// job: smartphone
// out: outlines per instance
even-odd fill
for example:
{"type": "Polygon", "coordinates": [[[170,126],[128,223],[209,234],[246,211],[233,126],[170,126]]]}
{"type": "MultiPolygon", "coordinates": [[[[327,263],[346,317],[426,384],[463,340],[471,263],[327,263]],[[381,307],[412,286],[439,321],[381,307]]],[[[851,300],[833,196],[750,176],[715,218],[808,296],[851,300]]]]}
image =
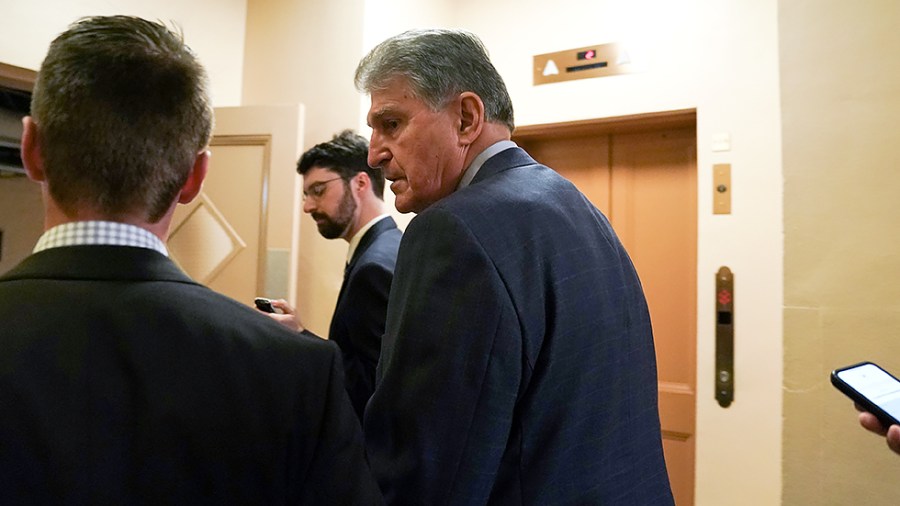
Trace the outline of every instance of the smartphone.
{"type": "Polygon", "coordinates": [[[831,374],[831,381],[833,385],[860,406],[875,415],[885,427],[896,424],[900,424],[900,381],[895,377],[874,363],[868,362],[864,362],[835,370],[831,374]]]}
{"type": "Polygon", "coordinates": [[[255,305],[259,310],[270,313],[276,313],[275,309],[272,305],[271,300],[266,298],[258,297],[254,299],[255,305]]]}

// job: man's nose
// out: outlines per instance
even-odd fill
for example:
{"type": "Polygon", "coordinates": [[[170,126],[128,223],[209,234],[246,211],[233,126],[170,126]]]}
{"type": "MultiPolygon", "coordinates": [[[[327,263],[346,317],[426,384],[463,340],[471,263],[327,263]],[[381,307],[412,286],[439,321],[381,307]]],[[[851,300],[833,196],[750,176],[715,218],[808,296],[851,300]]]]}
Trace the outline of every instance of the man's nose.
{"type": "Polygon", "coordinates": [[[379,135],[373,132],[370,140],[370,144],[368,152],[367,162],[370,167],[384,169],[385,164],[390,160],[390,153],[381,140],[379,135]]]}
{"type": "Polygon", "coordinates": [[[311,198],[305,198],[303,201],[303,212],[307,213],[308,214],[310,213],[316,209],[315,199],[311,198]]]}

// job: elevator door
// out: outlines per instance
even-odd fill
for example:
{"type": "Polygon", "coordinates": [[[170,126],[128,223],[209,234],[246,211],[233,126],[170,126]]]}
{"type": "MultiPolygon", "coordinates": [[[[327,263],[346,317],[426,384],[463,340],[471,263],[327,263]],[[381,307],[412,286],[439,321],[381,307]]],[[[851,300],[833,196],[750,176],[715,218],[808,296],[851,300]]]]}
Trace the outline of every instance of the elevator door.
{"type": "Polygon", "coordinates": [[[592,130],[581,124],[580,128],[544,126],[513,138],[537,160],[553,168],[575,184],[609,219],[632,259],[642,282],[651,314],[658,365],[659,405],[665,456],[676,502],[680,506],[693,505],[695,428],[697,209],[695,128],[692,115],[680,124],[659,126],[656,122],[644,126],[630,118],[626,129],[618,127],[615,122],[606,121],[592,130]]]}

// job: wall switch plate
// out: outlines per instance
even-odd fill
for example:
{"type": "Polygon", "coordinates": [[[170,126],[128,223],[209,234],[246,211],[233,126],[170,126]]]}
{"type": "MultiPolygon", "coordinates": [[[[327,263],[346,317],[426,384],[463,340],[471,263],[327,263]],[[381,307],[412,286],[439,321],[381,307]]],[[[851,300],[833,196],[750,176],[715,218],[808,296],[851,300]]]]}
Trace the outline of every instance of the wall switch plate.
{"type": "Polygon", "coordinates": [[[713,167],[713,214],[731,214],[731,164],[715,164],[713,167]]]}
{"type": "Polygon", "coordinates": [[[712,135],[712,152],[726,152],[731,150],[731,141],[729,133],[717,133],[712,135]]]}

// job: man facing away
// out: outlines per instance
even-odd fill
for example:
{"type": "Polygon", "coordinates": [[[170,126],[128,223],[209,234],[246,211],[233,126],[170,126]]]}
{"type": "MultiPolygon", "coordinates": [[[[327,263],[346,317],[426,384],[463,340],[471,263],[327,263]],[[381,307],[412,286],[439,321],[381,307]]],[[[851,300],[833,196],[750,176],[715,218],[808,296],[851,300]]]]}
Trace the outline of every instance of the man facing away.
{"type": "Polygon", "coordinates": [[[198,194],[207,169],[212,116],[204,70],[179,35],[158,24],[127,16],[83,18],[54,40],[41,67],[33,93],[32,116],[25,118],[21,153],[28,176],[42,186],[46,231],[32,254],[0,280],[0,504],[377,504],[382,500],[365,462],[360,430],[343,387],[343,375],[337,345],[294,334],[243,305],[193,282],[168,258],[164,244],[176,204],[189,202],[198,194]]]}
{"type": "MultiPolygon", "coordinates": [[[[364,409],[374,389],[375,371],[379,358],[387,305],[401,234],[394,220],[385,213],[383,200],[384,178],[382,170],[369,167],[367,163],[368,143],[365,138],[346,129],[329,141],[318,144],[303,154],[298,162],[297,169],[304,179],[304,211],[314,219],[320,234],[327,239],[341,238],[350,243],[344,276],[329,330],[329,339],[337,343],[342,351],[347,391],[358,417],[362,420],[364,409]]],[[[292,328],[301,327],[292,308],[283,300],[272,301],[285,315],[271,314],[273,318],[292,328]]]]}
{"type": "Polygon", "coordinates": [[[572,184],[510,142],[514,114],[508,93],[480,40],[469,32],[419,29],[383,41],[361,60],[356,72],[356,87],[371,96],[368,122],[372,129],[368,164],[384,169],[401,212],[418,212],[405,231],[398,256],[374,394],[365,413],[364,428],[369,461],[389,504],[591,504],[665,505],[673,502],[663,455],[658,414],[656,365],[648,308],[634,267],[606,218],[572,184]]]}

